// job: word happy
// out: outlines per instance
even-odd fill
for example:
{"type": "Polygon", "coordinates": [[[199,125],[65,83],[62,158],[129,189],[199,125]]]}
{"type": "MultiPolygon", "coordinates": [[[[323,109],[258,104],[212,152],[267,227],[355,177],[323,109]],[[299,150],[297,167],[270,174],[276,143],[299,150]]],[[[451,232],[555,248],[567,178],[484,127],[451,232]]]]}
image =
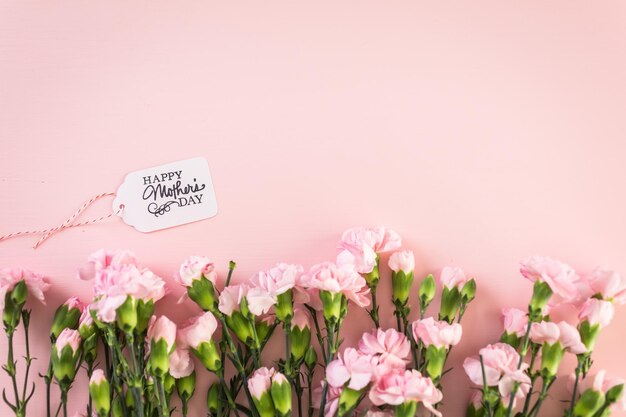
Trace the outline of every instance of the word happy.
{"type": "Polygon", "coordinates": [[[197,179],[193,177],[193,183],[183,183],[182,176],[183,170],[167,172],[143,177],[143,182],[146,187],[143,192],[142,197],[144,201],[152,201],[147,208],[150,213],[157,217],[171,210],[171,206],[176,206],[181,207],[194,205],[202,203],[203,195],[201,192],[206,188],[206,184],[201,184],[197,183],[197,179]],[[158,200],[168,199],[164,202],[158,200]]]}

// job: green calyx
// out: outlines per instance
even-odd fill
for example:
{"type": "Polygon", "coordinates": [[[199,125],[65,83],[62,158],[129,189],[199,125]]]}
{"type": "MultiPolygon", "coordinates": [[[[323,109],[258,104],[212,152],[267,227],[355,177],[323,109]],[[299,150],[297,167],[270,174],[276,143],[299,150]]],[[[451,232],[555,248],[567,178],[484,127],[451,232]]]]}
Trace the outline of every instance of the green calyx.
{"type": "MultiPolygon", "coordinates": [[[[225,320],[228,327],[234,332],[238,339],[250,347],[258,347],[256,345],[254,336],[255,332],[252,326],[254,325],[248,317],[243,314],[243,307],[241,311],[233,311],[230,316],[225,316],[225,320]]],[[[245,297],[242,303],[242,308],[245,303],[245,297]]]]}
{"type": "Polygon", "coordinates": [[[540,321],[543,315],[543,311],[545,307],[550,299],[553,293],[550,287],[546,282],[540,281],[535,281],[533,288],[533,294],[531,300],[529,304],[529,318],[531,322],[535,322],[540,321]]]}
{"type": "Polygon", "coordinates": [[[555,377],[558,371],[559,366],[563,357],[565,350],[562,345],[558,342],[552,344],[544,343],[542,347],[542,353],[541,368],[542,376],[546,379],[551,379],[555,377]]]}
{"type": "Polygon", "coordinates": [[[221,387],[219,383],[213,383],[209,388],[207,392],[207,408],[210,413],[215,414],[218,412],[220,399],[220,395],[221,387]]]}
{"type": "Polygon", "coordinates": [[[319,293],[323,306],[323,314],[325,321],[329,322],[336,323],[342,320],[347,312],[347,301],[345,297],[341,292],[335,293],[323,290],[322,289],[319,293]]]}
{"type": "Polygon", "coordinates": [[[459,291],[456,287],[450,288],[444,287],[442,292],[442,296],[440,309],[439,316],[439,320],[444,320],[449,323],[453,322],[461,306],[462,297],[459,291]]]}
{"type": "Polygon", "coordinates": [[[50,332],[51,340],[56,340],[62,331],[67,328],[74,329],[78,327],[81,311],[77,308],[70,308],[65,303],[57,308],[54,317],[50,332]]]}
{"type": "Polygon", "coordinates": [[[216,313],[218,304],[214,286],[212,282],[203,276],[201,278],[193,281],[191,286],[187,288],[188,297],[193,300],[202,310],[216,313]]]}
{"type": "Polygon", "coordinates": [[[99,417],[103,417],[107,416],[111,408],[110,385],[108,381],[105,379],[98,384],[92,382],[89,386],[89,392],[92,399],[94,408],[96,412],[99,417]]]}
{"type": "Polygon", "coordinates": [[[53,369],[53,374],[58,383],[62,386],[68,386],[73,382],[76,373],[77,363],[80,357],[80,348],[75,352],[69,344],[62,348],[61,352],[58,352],[56,345],[53,345],[51,354],[51,358],[53,369]]]}
{"type": "Polygon", "coordinates": [[[592,352],[595,347],[596,342],[601,330],[600,325],[598,324],[592,325],[586,320],[579,324],[578,328],[581,338],[581,340],[586,347],[588,352],[592,352]]]}
{"type": "Polygon", "coordinates": [[[589,389],[582,394],[576,403],[574,409],[574,417],[592,417],[604,406],[605,402],[605,395],[601,392],[596,391],[589,389]]]}
{"type": "Polygon", "coordinates": [[[137,326],[138,321],[137,308],[137,301],[133,297],[129,296],[127,298],[121,306],[117,308],[116,313],[116,318],[118,327],[126,333],[132,333],[137,326]]]}
{"type": "Polygon", "coordinates": [[[155,376],[160,377],[164,377],[168,373],[169,369],[169,358],[170,350],[167,343],[164,339],[160,339],[156,341],[154,340],[151,341],[151,350],[149,358],[149,364],[150,368],[155,376]]]}
{"type": "Polygon", "coordinates": [[[362,274],[365,280],[367,285],[370,289],[372,288],[376,288],[378,284],[380,278],[379,269],[379,259],[378,254],[376,258],[376,263],[372,271],[368,273],[362,274]]]}
{"type": "Polygon", "coordinates": [[[354,390],[345,386],[342,390],[339,400],[338,412],[338,416],[341,417],[348,415],[356,408],[362,395],[362,391],[354,390]]]}
{"type": "Polygon", "coordinates": [[[434,345],[430,345],[427,349],[425,354],[426,364],[426,371],[428,376],[434,381],[438,381],[441,376],[442,375],[447,353],[446,347],[438,347],[434,345]]]}
{"type": "Polygon", "coordinates": [[[307,350],[304,357],[304,361],[306,366],[310,373],[313,369],[314,369],[317,363],[317,354],[313,346],[311,345],[310,345],[307,350]]]}
{"type": "Polygon", "coordinates": [[[263,393],[260,398],[253,397],[253,401],[258,413],[259,413],[260,417],[275,417],[275,409],[271,395],[269,390],[263,393]]]}
{"type": "Polygon", "coordinates": [[[277,302],[274,307],[275,309],[276,318],[281,321],[291,320],[294,314],[293,307],[293,293],[291,289],[277,296],[277,302]]]}
{"type": "Polygon", "coordinates": [[[394,304],[398,304],[403,305],[407,303],[410,295],[412,285],[414,280],[414,276],[413,272],[406,273],[403,271],[394,272],[392,274],[392,296],[394,304]]]}
{"type": "Polygon", "coordinates": [[[270,390],[271,397],[274,407],[277,416],[282,417],[286,417],[291,415],[292,399],[291,384],[285,379],[281,382],[274,380],[271,385],[270,390]]]}
{"type": "Polygon", "coordinates": [[[396,406],[395,409],[395,417],[414,417],[416,412],[417,406],[417,402],[413,401],[408,401],[404,403],[396,406]]]}
{"type": "Polygon", "coordinates": [[[195,356],[200,360],[207,370],[216,373],[222,368],[221,357],[216,345],[212,340],[208,342],[204,342],[199,344],[196,349],[193,348],[191,349],[195,356]]]}
{"type": "Polygon", "coordinates": [[[420,304],[423,312],[433,300],[435,296],[436,292],[436,283],[434,278],[432,274],[429,274],[420,284],[419,288],[418,293],[420,304]]]}
{"type": "Polygon", "coordinates": [[[307,352],[310,346],[311,337],[311,333],[310,329],[306,326],[302,329],[294,325],[291,330],[291,355],[295,360],[299,360],[303,358],[307,352]]]}
{"type": "Polygon", "coordinates": [[[196,376],[195,371],[188,376],[177,379],[175,383],[178,394],[181,399],[186,399],[186,400],[190,399],[193,395],[195,390],[196,380],[196,376]]]}

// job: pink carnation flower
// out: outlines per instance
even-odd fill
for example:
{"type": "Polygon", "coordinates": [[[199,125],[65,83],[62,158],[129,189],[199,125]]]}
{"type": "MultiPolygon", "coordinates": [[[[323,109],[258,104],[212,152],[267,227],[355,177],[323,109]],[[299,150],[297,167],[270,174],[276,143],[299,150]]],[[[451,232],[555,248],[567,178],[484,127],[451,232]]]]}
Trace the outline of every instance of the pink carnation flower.
{"type": "Polygon", "coordinates": [[[589,298],[583,305],[579,313],[578,317],[580,321],[587,321],[592,325],[598,324],[601,329],[609,325],[612,320],[614,315],[614,305],[609,301],[600,300],[593,298],[589,298]]]}
{"type": "Polygon", "coordinates": [[[580,296],[579,286],[577,285],[580,278],[572,267],[562,262],[546,257],[533,256],[522,262],[520,270],[523,276],[533,282],[537,281],[546,282],[550,287],[552,291],[561,301],[570,302],[576,301],[580,296]]]}
{"type": "Polygon", "coordinates": [[[614,271],[603,268],[597,267],[588,275],[584,277],[591,290],[591,295],[600,294],[603,299],[616,302],[619,304],[626,304],[626,278],[614,271]]]}
{"type": "Polygon", "coordinates": [[[206,312],[191,319],[189,325],[180,330],[179,334],[179,338],[186,346],[190,346],[196,350],[201,343],[210,342],[217,328],[217,321],[211,312],[206,312]]]}
{"type": "Polygon", "coordinates": [[[176,324],[169,320],[166,316],[162,316],[157,319],[153,316],[147,332],[147,340],[157,342],[161,340],[165,341],[168,348],[168,352],[171,352],[175,344],[177,333],[176,324]]]}
{"type": "MultiPolygon", "coordinates": [[[[578,383],[578,393],[581,394],[590,389],[594,391],[604,393],[604,394],[613,387],[619,385],[626,383],[624,380],[617,378],[608,378],[606,375],[607,370],[600,370],[594,375],[589,375],[578,383]]],[[[626,395],[623,394],[616,403],[611,406],[611,411],[626,411],[626,395]]],[[[568,384],[570,392],[573,390],[574,380],[575,376],[572,376],[568,384]]]]}
{"type": "Polygon", "coordinates": [[[412,328],[415,341],[416,340],[421,340],[426,347],[433,345],[439,348],[443,347],[448,348],[457,344],[460,342],[462,335],[462,326],[458,323],[450,324],[444,321],[437,321],[430,317],[425,319],[414,321],[412,328]]]}
{"type": "Polygon", "coordinates": [[[26,269],[18,268],[8,268],[0,270],[0,310],[4,309],[6,294],[14,289],[14,288],[19,282],[23,280],[27,286],[28,292],[43,304],[45,304],[45,299],[44,294],[50,287],[49,278],[26,269]]]}
{"type": "Polygon", "coordinates": [[[358,391],[366,387],[372,379],[372,356],[361,353],[353,348],[346,348],[343,354],[339,354],[338,358],[329,363],[326,369],[326,377],[330,385],[337,388],[342,387],[347,384],[348,388],[358,391]]]}
{"type": "Polygon", "coordinates": [[[217,277],[217,274],[214,263],[209,259],[205,257],[195,256],[191,256],[184,261],[181,265],[177,277],[177,281],[182,285],[186,287],[191,287],[194,281],[204,277],[210,281],[215,285],[217,277]]]}
{"type": "Polygon", "coordinates": [[[440,277],[440,281],[444,287],[449,289],[456,288],[461,290],[462,288],[469,279],[465,274],[463,270],[459,267],[454,267],[446,266],[441,270],[440,277]]]}
{"type": "Polygon", "coordinates": [[[64,347],[70,345],[74,355],[77,352],[81,344],[81,340],[79,332],[76,330],[65,328],[60,334],[55,343],[56,348],[59,355],[59,357],[64,347]]]}
{"type": "Polygon", "coordinates": [[[169,372],[171,376],[177,379],[183,378],[191,375],[194,370],[195,366],[189,352],[189,349],[181,346],[176,346],[176,347],[169,357],[169,372]]]}
{"type": "Polygon", "coordinates": [[[104,374],[103,370],[98,368],[94,370],[90,379],[89,384],[92,385],[90,384],[100,385],[102,382],[107,381],[106,377],[104,374]]]}
{"type": "Polygon", "coordinates": [[[379,406],[384,404],[399,405],[407,401],[413,401],[420,402],[428,410],[436,416],[441,417],[441,413],[432,406],[442,400],[442,394],[436,387],[431,379],[423,376],[416,370],[408,370],[403,372],[390,373],[380,378],[372,388],[369,393],[369,398],[373,404],[379,406]]]}
{"type": "Polygon", "coordinates": [[[100,249],[89,256],[87,263],[83,268],[79,269],[78,274],[79,278],[83,280],[89,280],[94,279],[99,271],[112,266],[114,267],[118,267],[122,265],[132,265],[139,266],[133,253],[125,250],[110,250],[100,249]]]}
{"type": "Polygon", "coordinates": [[[522,310],[515,308],[503,308],[502,312],[504,328],[505,332],[516,335],[519,337],[524,337],[527,330],[528,322],[528,316],[526,312],[522,310]]]}
{"type": "Polygon", "coordinates": [[[407,274],[413,272],[415,265],[414,255],[412,251],[408,250],[403,250],[401,251],[397,251],[392,254],[389,259],[388,264],[391,270],[395,272],[399,272],[402,271],[407,274]]]}
{"type": "Polygon", "coordinates": [[[515,394],[513,401],[513,406],[514,408],[518,399],[525,399],[531,387],[531,379],[522,369],[503,375],[498,384],[499,391],[502,398],[502,403],[508,405],[516,383],[518,385],[515,394]]]}
{"type": "MultiPolygon", "coordinates": [[[[519,354],[513,347],[505,343],[495,343],[497,344],[488,345],[480,350],[479,355],[483,357],[486,382],[487,386],[497,386],[502,375],[512,373],[517,370],[519,359],[519,354]]],[[[479,356],[466,358],[463,364],[464,370],[472,382],[477,385],[483,386],[483,378],[479,356]]],[[[525,369],[529,366],[523,362],[521,369],[525,369]]]]}
{"type": "Polygon", "coordinates": [[[343,233],[340,244],[342,248],[348,252],[354,257],[353,262],[356,268],[359,273],[368,273],[372,271],[376,265],[377,255],[383,253],[395,250],[401,247],[401,239],[399,235],[392,230],[381,227],[373,228],[357,227],[349,229],[343,233]]]}
{"type": "Polygon", "coordinates": [[[363,277],[357,273],[352,266],[348,264],[339,266],[329,262],[325,262],[313,266],[303,280],[310,287],[315,288],[321,291],[327,291],[333,293],[343,293],[347,299],[352,301],[360,307],[365,307],[369,305],[369,300],[367,296],[369,290],[363,277]]]}
{"type": "Polygon", "coordinates": [[[251,281],[254,286],[261,288],[271,296],[274,297],[284,293],[293,288],[300,283],[304,270],[301,265],[283,263],[279,263],[269,269],[259,272],[252,277],[251,281]]]}
{"type": "MultiPolygon", "coordinates": [[[[334,387],[329,385],[327,390],[325,407],[324,408],[324,417],[334,417],[338,411],[339,401],[343,388],[339,387],[334,387]]],[[[314,407],[318,409],[321,404],[322,394],[323,381],[321,381],[321,386],[314,390],[313,399],[314,407]]]]}
{"type": "Polygon", "coordinates": [[[231,285],[225,288],[221,293],[219,297],[218,308],[224,315],[231,316],[234,311],[239,311],[242,300],[245,297],[248,303],[248,308],[252,314],[259,316],[267,313],[277,300],[261,288],[257,287],[251,288],[245,284],[239,284],[237,285],[231,285]]]}
{"type": "Polygon", "coordinates": [[[406,336],[392,328],[385,330],[379,329],[375,329],[371,332],[363,334],[358,344],[358,348],[362,353],[379,357],[378,364],[386,366],[390,368],[404,368],[411,349],[410,343],[406,336]]]}

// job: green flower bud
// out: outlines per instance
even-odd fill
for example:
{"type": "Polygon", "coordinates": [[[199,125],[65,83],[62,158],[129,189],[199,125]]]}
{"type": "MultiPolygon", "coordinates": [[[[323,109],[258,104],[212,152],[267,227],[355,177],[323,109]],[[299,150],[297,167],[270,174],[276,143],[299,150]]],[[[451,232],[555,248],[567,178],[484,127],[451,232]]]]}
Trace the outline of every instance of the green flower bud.
{"type": "Polygon", "coordinates": [[[168,401],[169,401],[173,393],[176,386],[176,379],[168,373],[164,375],[163,384],[165,393],[168,401]]]}
{"type": "Polygon", "coordinates": [[[12,301],[18,306],[23,306],[27,300],[28,294],[28,289],[25,281],[21,280],[15,285],[13,289],[10,293],[12,301]]]}
{"type": "Polygon", "coordinates": [[[578,328],[581,338],[581,340],[586,347],[588,352],[592,352],[595,346],[596,342],[601,330],[600,324],[591,325],[587,320],[580,322],[578,328]]]}
{"type": "Polygon", "coordinates": [[[101,369],[96,369],[91,377],[89,385],[89,390],[93,403],[93,408],[99,417],[103,417],[107,416],[111,408],[110,389],[110,385],[103,372],[101,369]]]}
{"type": "Polygon", "coordinates": [[[417,402],[413,401],[408,401],[404,403],[396,406],[395,409],[395,417],[414,417],[416,413],[417,409],[417,402]]]}
{"type": "Polygon", "coordinates": [[[146,332],[151,318],[154,312],[154,301],[152,300],[147,301],[141,300],[137,300],[137,322],[135,330],[137,334],[142,335],[146,332]]]}
{"type": "Polygon", "coordinates": [[[195,370],[188,376],[176,379],[176,387],[178,394],[181,399],[186,399],[186,400],[190,399],[193,395],[195,390],[196,378],[195,370]]]}
{"type": "Polygon", "coordinates": [[[542,356],[541,369],[542,375],[546,378],[554,378],[558,371],[559,366],[565,352],[565,350],[562,345],[558,342],[552,344],[544,343],[542,347],[542,356]]]}
{"type": "Polygon", "coordinates": [[[272,384],[271,382],[270,392],[275,411],[277,416],[282,417],[291,416],[292,398],[291,385],[285,376],[280,373],[276,373],[272,378],[272,384]]]}
{"type": "Polygon", "coordinates": [[[221,386],[217,383],[213,383],[209,388],[207,394],[207,407],[208,411],[212,414],[217,414],[219,406],[221,386]]]}
{"type": "Polygon", "coordinates": [[[433,381],[437,381],[442,375],[447,353],[446,347],[438,347],[434,345],[427,346],[425,357],[426,361],[426,373],[433,381]]]}
{"type": "Polygon", "coordinates": [[[461,295],[459,291],[456,287],[450,288],[444,286],[442,293],[441,305],[439,315],[439,320],[446,320],[449,324],[453,322],[458,312],[461,305],[461,295]]]}
{"type": "Polygon", "coordinates": [[[22,307],[15,304],[11,298],[11,294],[7,293],[5,296],[5,303],[3,313],[3,321],[6,333],[13,333],[19,324],[22,307]]]}
{"type": "Polygon", "coordinates": [[[212,372],[217,373],[222,367],[221,359],[220,354],[215,343],[211,340],[212,341],[200,343],[195,349],[191,347],[191,350],[194,354],[202,363],[206,369],[212,372]]]}
{"type": "Polygon", "coordinates": [[[553,293],[550,287],[546,282],[540,281],[535,281],[533,288],[533,294],[531,300],[529,304],[529,316],[530,320],[534,322],[540,320],[543,314],[544,309],[551,297],[553,293]]]}
{"type": "Polygon", "coordinates": [[[77,330],[65,329],[61,333],[52,347],[51,358],[53,369],[53,375],[60,385],[67,387],[71,384],[75,377],[77,365],[81,355],[81,341],[80,336],[77,330]]]}
{"type": "Polygon", "coordinates": [[[262,394],[259,398],[253,396],[253,401],[256,408],[260,416],[261,417],[275,417],[275,410],[270,391],[270,389],[262,394]]]}
{"type": "Polygon", "coordinates": [[[189,298],[193,300],[199,307],[205,311],[210,311],[216,314],[218,304],[214,286],[210,280],[203,276],[199,279],[195,279],[190,287],[187,287],[187,291],[189,298]]]}
{"type": "MultiPolygon", "coordinates": [[[[252,328],[252,324],[249,318],[240,311],[233,311],[230,316],[225,316],[225,320],[228,327],[234,332],[238,339],[245,343],[247,345],[251,347],[255,347],[254,338],[254,331],[252,328]]],[[[241,304],[244,304],[243,300],[241,304]]]]}
{"type": "Polygon", "coordinates": [[[293,301],[292,290],[290,289],[285,292],[277,296],[277,302],[275,306],[274,305],[275,310],[276,318],[281,321],[285,321],[292,318],[294,314],[293,305],[293,301]]]}
{"type": "Polygon", "coordinates": [[[412,271],[407,273],[405,271],[399,270],[398,272],[392,271],[392,297],[394,304],[402,306],[406,304],[408,301],[411,289],[414,279],[414,275],[412,271]]]}
{"type": "Polygon", "coordinates": [[[77,298],[73,297],[57,308],[53,320],[50,332],[50,337],[54,341],[65,328],[76,329],[78,325],[81,314],[80,303],[77,298]]]}
{"type": "Polygon", "coordinates": [[[505,332],[501,335],[500,342],[508,344],[516,349],[518,348],[521,340],[520,339],[515,333],[511,333],[505,332]]]}
{"type": "Polygon", "coordinates": [[[436,290],[436,283],[434,278],[432,274],[429,274],[421,283],[419,287],[418,294],[422,310],[425,310],[428,306],[433,300],[435,296],[436,290]]]}
{"type": "Polygon", "coordinates": [[[310,347],[311,335],[310,327],[306,326],[302,328],[296,325],[292,325],[291,330],[291,355],[296,361],[302,359],[305,355],[310,347]]]}
{"type": "Polygon", "coordinates": [[[113,401],[112,406],[111,413],[112,417],[124,417],[123,407],[121,402],[121,398],[118,396],[116,396],[113,401]]]}
{"type": "Polygon", "coordinates": [[[268,316],[264,318],[255,322],[256,332],[259,340],[261,344],[264,344],[271,335],[275,326],[275,322],[272,316],[268,316]]]}
{"type": "Polygon", "coordinates": [[[151,350],[149,358],[149,366],[153,373],[157,376],[164,376],[169,370],[169,358],[170,350],[167,343],[164,339],[159,339],[158,341],[152,340],[151,345],[151,350]]]}
{"type": "Polygon", "coordinates": [[[594,416],[597,411],[601,409],[605,402],[605,395],[601,392],[595,391],[591,389],[587,389],[581,396],[576,403],[574,409],[574,417],[590,417],[594,416]]]}
{"type": "Polygon", "coordinates": [[[306,355],[305,353],[304,361],[306,365],[309,372],[312,372],[315,367],[317,363],[317,354],[313,346],[311,344],[307,350],[306,355]]]}
{"type": "Polygon", "coordinates": [[[343,313],[342,309],[343,299],[346,297],[341,293],[334,293],[324,290],[319,291],[319,295],[323,305],[323,314],[325,321],[337,323],[342,317],[343,313]]]}
{"type": "Polygon", "coordinates": [[[621,398],[624,392],[624,384],[620,384],[612,387],[607,391],[605,395],[607,405],[608,404],[613,404],[619,401],[621,398]]]}
{"type": "Polygon", "coordinates": [[[466,304],[470,302],[475,298],[476,292],[476,282],[474,278],[471,279],[465,283],[461,290],[461,296],[464,303],[466,304]]]}
{"type": "Polygon", "coordinates": [[[132,392],[130,389],[126,391],[125,397],[126,409],[131,412],[136,409],[135,408],[135,400],[132,392]]]}
{"type": "Polygon", "coordinates": [[[345,386],[342,390],[339,400],[338,413],[338,417],[342,417],[350,414],[355,408],[357,406],[362,394],[362,391],[353,390],[345,386]]]}
{"type": "Polygon", "coordinates": [[[117,308],[116,313],[117,323],[120,329],[127,333],[133,332],[137,326],[138,321],[137,308],[137,301],[130,296],[128,296],[124,303],[119,307],[117,308]]]}

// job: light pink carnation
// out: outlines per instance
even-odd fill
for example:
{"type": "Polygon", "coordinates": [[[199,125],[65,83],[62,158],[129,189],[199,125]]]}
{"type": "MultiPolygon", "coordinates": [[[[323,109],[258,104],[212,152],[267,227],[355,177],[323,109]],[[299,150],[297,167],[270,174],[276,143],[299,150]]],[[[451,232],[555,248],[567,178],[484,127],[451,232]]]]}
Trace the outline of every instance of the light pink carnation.
{"type": "Polygon", "coordinates": [[[369,398],[373,404],[379,406],[384,404],[399,405],[407,401],[416,401],[422,403],[425,408],[435,415],[441,417],[441,413],[434,409],[433,405],[442,400],[442,394],[436,387],[431,379],[423,376],[416,370],[408,370],[403,372],[390,373],[380,378],[372,388],[369,393],[369,398]]]}
{"type": "Polygon", "coordinates": [[[284,293],[293,288],[300,283],[304,270],[301,265],[283,263],[279,263],[269,269],[259,272],[252,277],[251,281],[254,286],[261,288],[271,296],[274,297],[284,293]]]}
{"type": "Polygon", "coordinates": [[[457,344],[460,342],[462,335],[462,326],[458,323],[450,324],[444,321],[436,321],[431,317],[424,319],[415,321],[412,327],[414,339],[422,341],[426,347],[433,345],[439,348],[443,347],[448,348],[457,344]]]}
{"type": "Polygon", "coordinates": [[[192,374],[194,370],[195,366],[193,361],[190,355],[188,348],[180,346],[176,346],[176,347],[169,357],[169,372],[171,376],[177,379],[186,377],[192,374]]]}
{"type": "Polygon", "coordinates": [[[374,228],[356,227],[348,230],[343,233],[340,246],[354,257],[353,262],[356,268],[359,273],[368,273],[372,271],[376,265],[377,255],[383,253],[395,250],[401,247],[401,239],[399,235],[392,230],[381,227],[374,228]]]}
{"type": "Polygon", "coordinates": [[[15,286],[21,281],[24,280],[29,293],[37,299],[43,304],[45,304],[45,299],[44,294],[50,287],[49,278],[26,269],[18,268],[7,268],[0,270],[0,311],[4,309],[5,299],[7,293],[13,290],[15,286]]]}
{"type": "Polygon", "coordinates": [[[218,309],[224,314],[228,316],[232,315],[233,311],[239,311],[240,305],[245,296],[248,303],[248,308],[252,314],[259,316],[267,313],[277,300],[261,288],[257,287],[250,288],[247,284],[240,284],[238,285],[230,285],[223,290],[219,297],[218,309]]]}
{"type": "Polygon", "coordinates": [[[103,370],[98,368],[94,370],[90,379],[89,384],[92,385],[90,384],[100,385],[102,382],[107,381],[106,377],[104,374],[103,370]]]}
{"type": "Polygon", "coordinates": [[[175,344],[177,333],[176,323],[174,323],[165,316],[162,316],[155,320],[151,320],[148,330],[147,335],[147,340],[157,342],[161,340],[165,341],[170,353],[175,344]]]}
{"type": "Polygon", "coordinates": [[[203,276],[215,285],[217,277],[217,274],[214,263],[209,259],[205,257],[195,256],[188,257],[181,265],[177,277],[178,282],[182,285],[186,287],[192,286],[193,282],[203,277],[203,276]]]}
{"type": "Polygon", "coordinates": [[[309,317],[309,314],[304,307],[295,306],[294,309],[294,315],[291,321],[291,329],[297,327],[302,330],[306,328],[311,328],[311,321],[309,317]]]}
{"type": "Polygon", "coordinates": [[[358,344],[358,348],[363,354],[374,355],[379,357],[379,364],[392,368],[404,368],[411,349],[410,342],[406,336],[392,328],[385,330],[379,329],[375,329],[371,332],[363,334],[358,344]]]}
{"type": "MultiPolygon", "coordinates": [[[[486,382],[487,386],[497,386],[502,375],[512,373],[517,370],[519,359],[519,354],[513,347],[505,343],[498,343],[489,345],[479,350],[479,355],[483,357],[486,382]]],[[[466,358],[463,364],[464,370],[472,382],[477,385],[483,386],[483,378],[479,356],[466,358]]],[[[521,369],[526,369],[529,365],[522,363],[521,369]]]]}
{"type": "Polygon", "coordinates": [[[563,347],[570,352],[576,354],[580,354],[586,352],[586,348],[582,342],[578,330],[573,326],[564,321],[557,323],[542,321],[543,322],[531,324],[530,338],[534,343],[541,344],[553,344],[559,341],[563,347]]]}
{"type": "Polygon", "coordinates": [[[114,267],[118,267],[122,265],[134,265],[140,267],[133,253],[126,250],[109,250],[101,249],[89,255],[87,263],[83,268],[79,269],[78,273],[79,279],[88,280],[94,279],[99,271],[112,266],[114,267]]]}
{"type": "Polygon", "coordinates": [[[211,312],[206,312],[191,319],[189,325],[180,330],[179,335],[179,339],[184,342],[185,345],[190,346],[196,350],[200,344],[206,342],[210,342],[217,328],[217,321],[211,312]]]}
{"type": "MultiPolygon", "coordinates": [[[[578,393],[581,394],[590,389],[594,391],[604,393],[604,394],[614,386],[624,384],[626,383],[623,379],[615,378],[609,378],[605,375],[607,371],[603,369],[599,371],[594,375],[589,375],[578,383],[578,393]]],[[[618,401],[611,407],[611,411],[626,411],[626,395],[622,394],[618,401]]],[[[573,390],[574,380],[573,375],[568,384],[570,392],[573,390]]]]}
{"type": "Polygon", "coordinates": [[[515,407],[516,401],[519,399],[524,399],[530,390],[531,386],[531,379],[522,369],[503,375],[498,384],[499,391],[502,398],[503,404],[509,404],[511,396],[517,383],[517,388],[515,392],[515,396],[513,402],[513,407],[515,407]]]}
{"type": "MultiPolygon", "coordinates": [[[[339,401],[343,388],[338,387],[334,387],[329,385],[327,390],[325,407],[324,408],[324,417],[334,417],[338,411],[339,401]]],[[[321,386],[314,390],[313,399],[314,407],[318,409],[321,403],[323,387],[323,381],[321,381],[321,386]]]]}
{"type": "Polygon", "coordinates": [[[346,348],[343,354],[338,354],[337,358],[328,364],[326,371],[326,377],[330,385],[334,387],[342,387],[347,384],[348,388],[358,391],[366,387],[372,379],[372,356],[361,353],[353,348],[346,348]]]}
{"type": "Polygon", "coordinates": [[[623,277],[616,272],[605,268],[597,267],[588,275],[584,277],[591,290],[591,295],[600,294],[603,299],[611,301],[611,300],[619,304],[626,304],[626,277],[623,277]]]}
{"type": "Polygon", "coordinates": [[[71,347],[74,354],[77,352],[81,344],[81,340],[79,332],[75,330],[67,328],[61,332],[56,341],[55,344],[57,351],[60,354],[65,346],[69,345],[71,347]]]}
{"type": "Polygon", "coordinates": [[[519,337],[524,337],[527,330],[528,322],[528,316],[526,312],[522,310],[515,308],[503,308],[502,313],[504,325],[504,330],[508,333],[517,335],[519,337]]]}
{"type": "Polygon", "coordinates": [[[343,293],[346,298],[361,307],[365,307],[369,305],[369,299],[367,296],[369,290],[363,277],[356,272],[350,265],[343,265],[339,266],[329,262],[318,264],[313,266],[304,279],[307,286],[323,291],[327,291],[333,293],[343,293]]]}
{"type": "Polygon", "coordinates": [[[614,305],[609,301],[600,300],[593,298],[589,298],[583,305],[579,313],[578,317],[580,321],[587,321],[592,325],[600,324],[600,328],[604,328],[612,321],[614,314],[614,305]]]}
{"type": "Polygon", "coordinates": [[[462,288],[469,279],[465,274],[463,270],[459,267],[454,267],[446,266],[441,270],[440,277],[440,281],[444,287],[449,289],[456,288],[461,290],[462,288]]]}
{"type": "Polygon", "coordinates": [[[273,368],[262,367],[256,370],[248,380],[248,388],[251,395],[258,400],[261,398],[264,393],[269,392],[271,386],[272,378],[276,372],[273,368]]]}
{"type": "Polygon", "coordinates": [[[396,251],[390,256],[388,264],[391,270],[395,272],[403,271],[407,274],[413,272],[415,266],[414,255],[412,251],[408,250],[403,250],[401,251],[396,251]]]}
{"type": "Polygon", "coordinates": [[[539,281],[546,282],[550,287],[553,292],[561,301],[570,302],[576,301],[580,295],[579,285],[577,285],[580,278],[572,267],[562,262],[547,257],[533,256],[521,263],[520,271],[524,277],[534,282],[539,281]]]}

